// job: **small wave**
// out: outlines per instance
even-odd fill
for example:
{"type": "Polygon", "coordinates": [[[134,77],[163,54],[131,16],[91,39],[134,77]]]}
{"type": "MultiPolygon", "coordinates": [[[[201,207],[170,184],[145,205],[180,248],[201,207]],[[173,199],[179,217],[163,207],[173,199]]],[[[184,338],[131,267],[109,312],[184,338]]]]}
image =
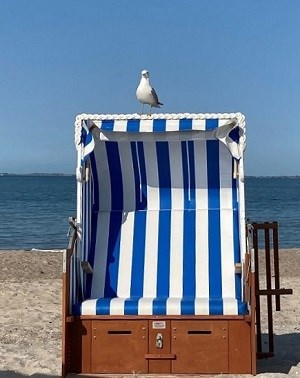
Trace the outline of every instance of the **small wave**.
{"type": "Polygon", "coordinates": [[[29,251],[38,252],[56,252],[61,253],[65,251],[65,249],[45,249],[33,248],[29,251]]]}

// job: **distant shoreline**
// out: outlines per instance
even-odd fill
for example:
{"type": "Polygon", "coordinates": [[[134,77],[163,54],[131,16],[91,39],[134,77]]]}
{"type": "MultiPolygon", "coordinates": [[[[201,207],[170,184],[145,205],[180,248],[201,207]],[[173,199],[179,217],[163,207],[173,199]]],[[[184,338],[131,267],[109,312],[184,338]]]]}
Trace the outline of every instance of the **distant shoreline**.
{"type": "MultiPolygon", "coordinates": [[[[17,176],[41,177],[45,176],[47,177],[51,176],[58,177],[76,177],[75,173],[41,173],[37,172],[27,173],[16,173],[0,172],[0,177],[4,177],[17,176]]],[[[256,178],[263,179],[272,179],[276,178],[281,179],[300,179],[300,175],[272,175],[268,176],[268,175],[264,176],[260,175],[245,175],[246,179],[254,179],[252,178],[258,179],[256,178]]]]}

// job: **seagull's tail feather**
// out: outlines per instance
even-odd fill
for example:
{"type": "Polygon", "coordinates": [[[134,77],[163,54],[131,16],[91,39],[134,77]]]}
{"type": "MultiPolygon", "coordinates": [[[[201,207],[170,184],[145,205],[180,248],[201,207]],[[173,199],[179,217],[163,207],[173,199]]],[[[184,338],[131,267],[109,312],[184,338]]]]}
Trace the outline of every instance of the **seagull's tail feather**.
{"type": "Polygon", "coordinates": [[[150,105],[151,107],[155,108],[159,108],[162,106],[159,106],[164,104],[159,102],[158,102],[154,105],[150,105]]]}

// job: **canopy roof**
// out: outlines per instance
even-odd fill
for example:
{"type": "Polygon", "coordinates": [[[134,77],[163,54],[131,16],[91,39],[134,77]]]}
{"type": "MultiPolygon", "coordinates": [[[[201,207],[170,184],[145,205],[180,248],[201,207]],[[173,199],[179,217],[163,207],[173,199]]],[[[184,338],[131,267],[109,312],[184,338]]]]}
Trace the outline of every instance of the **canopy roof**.
{"type": "Polygon", "coordinates": [[[93,151],[95,144],[95,140],[114,141],[125,141],[150,140],[154,141],[165,140],[169,140],[218,139],[227,146],[234,158],[239,160],[242,156],[245,146],[245,118],[243,114],[239,113],[179,113],[175,114],[156,114],[150,115],[128,114],[81,114],[76,117],[75,130],[75,144],[83,160],[93,151]]]}

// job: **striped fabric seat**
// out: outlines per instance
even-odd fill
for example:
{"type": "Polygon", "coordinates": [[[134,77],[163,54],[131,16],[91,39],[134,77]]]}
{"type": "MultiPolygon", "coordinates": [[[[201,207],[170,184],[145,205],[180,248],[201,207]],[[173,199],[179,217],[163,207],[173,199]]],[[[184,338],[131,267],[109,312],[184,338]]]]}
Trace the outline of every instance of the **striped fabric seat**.
{"type": "MultiPolygon", "coordinates": [[[[82,242],[83,254],[93,268],[93,273],[83,276],[83,301],[77,301],[73,307],[74,314],[95,315],[234,315],[247,313],[247,303],[242,302],[242,291],[241,274],[235,272],[235,264],[241,262],[240,239],[240,219],[238,179],[234,177],[234,159],[226,144],[217,139],[181,140],[180,136],[175,140],[123,140],[97,140],[88,155],[88,165],[91,169],[91,176],[84,189],[83,233],[82,242]]],[[[105,127],[112,127],[110,122],[105,127]]]]}

